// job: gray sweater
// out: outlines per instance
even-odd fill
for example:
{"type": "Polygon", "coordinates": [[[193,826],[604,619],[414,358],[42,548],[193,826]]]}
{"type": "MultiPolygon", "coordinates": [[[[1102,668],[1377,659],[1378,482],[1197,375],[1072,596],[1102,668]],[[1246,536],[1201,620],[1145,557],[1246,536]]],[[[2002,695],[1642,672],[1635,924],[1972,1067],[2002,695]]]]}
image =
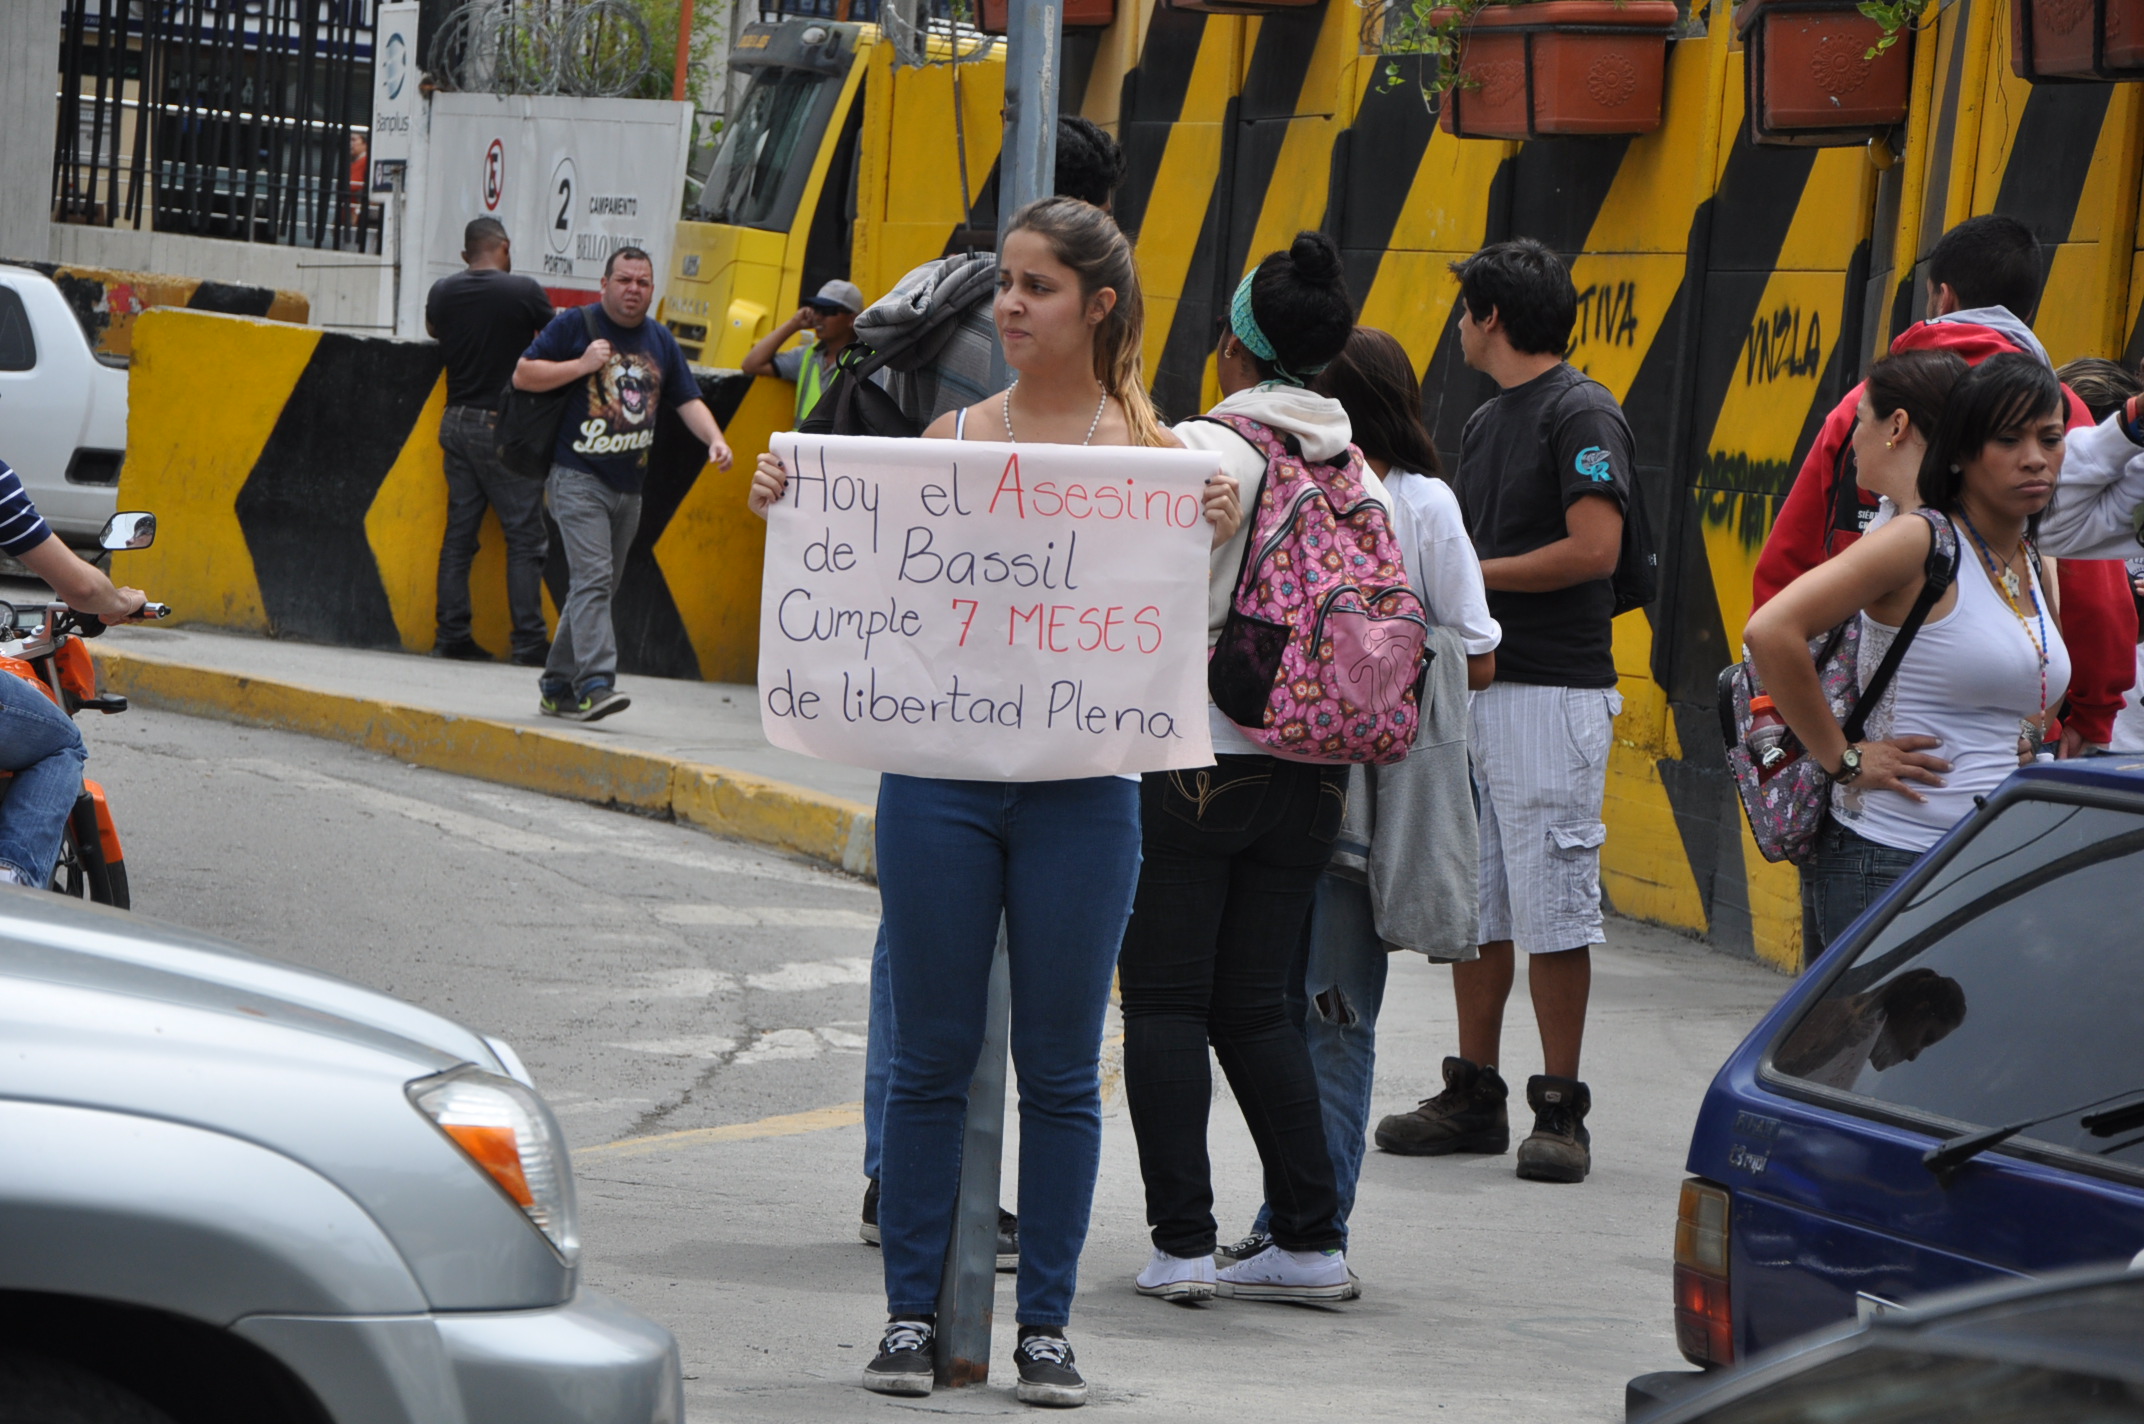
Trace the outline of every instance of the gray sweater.
{"type": "Polygon", "coordinates": [[[1376,929],[1387,950],[1416,950],[1438,963],[1477,959],[1479,828],[1473,801],[1468,749],[1469,710],[1464,645],[1452,627],[1433,627],[1428,645],[1434,652],[1425,687],[1420,730],[1408,756],[1395,764],[1352,768],[1347,812],[1330,869],[1368,880],[1376,929]]]}

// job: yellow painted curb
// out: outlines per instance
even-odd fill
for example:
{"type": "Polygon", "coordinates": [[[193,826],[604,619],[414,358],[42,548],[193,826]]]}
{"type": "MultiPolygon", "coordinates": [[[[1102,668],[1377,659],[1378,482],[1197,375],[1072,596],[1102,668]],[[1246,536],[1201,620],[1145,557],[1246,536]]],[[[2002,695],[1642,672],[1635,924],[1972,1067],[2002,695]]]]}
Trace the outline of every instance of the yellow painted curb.
{"type": "Polygon", "coordinates": [[[94,653],[105,688],[148,706],[342,741],[410,763],[563,797],[666,815],[714,833],[794,852],[868,879],[876,879],[872,809],[863,804],[778,781],[650,753],[596,746],[531,728],[299,686],[100,648],[94,653]]]}

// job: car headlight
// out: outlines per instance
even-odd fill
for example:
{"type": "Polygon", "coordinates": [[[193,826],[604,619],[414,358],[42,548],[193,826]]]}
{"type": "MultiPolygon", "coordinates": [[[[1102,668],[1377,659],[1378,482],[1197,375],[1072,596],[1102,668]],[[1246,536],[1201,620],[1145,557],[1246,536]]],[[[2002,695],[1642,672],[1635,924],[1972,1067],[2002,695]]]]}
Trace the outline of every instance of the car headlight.
{"type": "Polygon", "coordinates": [[[406,1090],[412,1103],[449,1137],[528,1218],[569,1265],[578,1255],[577,1211],[568,1156],[553,1120],[533,1090],[518,1081],[466,1066],[409,1083],[406,1090]]]}

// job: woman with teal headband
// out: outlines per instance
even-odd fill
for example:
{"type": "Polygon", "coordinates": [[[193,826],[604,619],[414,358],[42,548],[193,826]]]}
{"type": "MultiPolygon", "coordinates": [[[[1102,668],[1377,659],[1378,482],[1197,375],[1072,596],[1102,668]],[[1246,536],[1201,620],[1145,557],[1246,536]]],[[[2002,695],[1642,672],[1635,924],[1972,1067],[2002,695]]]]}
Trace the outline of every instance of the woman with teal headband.
{"type": "MultiPolygon", "coordinates": [[[[1208,708],[1217,764],[1210,769],[1148,775],[1141,788],[1143,867],[1119,963],[1125,1030],[1125,1087],[1140,1152],[1153,1250],[1135,1285],[1141,1294],[1187,1303],[1225,1294],[1239,1299],[1334,1301],[1358,1293],[1345,1261],[1334,1177],[1307,1045],[1288,1015],[1286,980],[1318,878],[1332,854],[1344,807],[1347,768],[1271,758],[1215,709],[1208,708]],[[1261,1154],[1274,1241],[1271,1248],[1220,1269],[1206,1143],[1212,1043],[1261,1154]]],[[[1251,419],[1292,440],[1307,460],[1329,460],[1349,450],[1352,428],[1341,404],[1304,384],[1339,354],[1352,329],[1353,313],[1335,245],[1321,233],[1302,233],[1287,252],[1269,254],[1237,288],[1216,357],[1223,399],[1210,414],[1251,419]]],[[[1218,453],[1241,487],[1246,526],[1214,553],[1209,582],[1209,647],[1226,618],[1267,462],[1260,450],[1226,424],[1196,419],[1174,427],[1185,445],[1218,453]]]]}

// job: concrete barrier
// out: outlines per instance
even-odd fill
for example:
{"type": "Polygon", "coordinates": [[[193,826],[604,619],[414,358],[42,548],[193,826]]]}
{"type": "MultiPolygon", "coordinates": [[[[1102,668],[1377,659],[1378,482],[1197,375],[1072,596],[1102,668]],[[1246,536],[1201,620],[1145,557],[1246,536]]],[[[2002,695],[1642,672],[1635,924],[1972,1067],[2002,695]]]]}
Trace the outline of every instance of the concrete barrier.
{"type": "MultiPolygon", "coordinates": [[[[445,388],[436,346],[189,311],[157,309],[134,322],[128,458],[119,488],[122,506],[156,510],[162,522],[160,541],[133,566],[181,620],[259,634],[354,646],[429,650],[434,634],[437,559],[447,513],[438,435],[445,388]]],[[[792,397],[787,383],[703,372],[700,390],[728,434],[738,462],[728,475],[713,469],[676,417],[665,412],[652,455],[641,526],[621,578],[616,604],[622,672],[749,683],[755,676],[763,527],[743,504],[752,460],[788,419],[792,397]]],[[[488,515],[472,579],[477,640],[502,654],[508,645],[502,534],[488,515]]],[[[566,582],[556,535],[546,575],[549,619],[566,582]]]]}

